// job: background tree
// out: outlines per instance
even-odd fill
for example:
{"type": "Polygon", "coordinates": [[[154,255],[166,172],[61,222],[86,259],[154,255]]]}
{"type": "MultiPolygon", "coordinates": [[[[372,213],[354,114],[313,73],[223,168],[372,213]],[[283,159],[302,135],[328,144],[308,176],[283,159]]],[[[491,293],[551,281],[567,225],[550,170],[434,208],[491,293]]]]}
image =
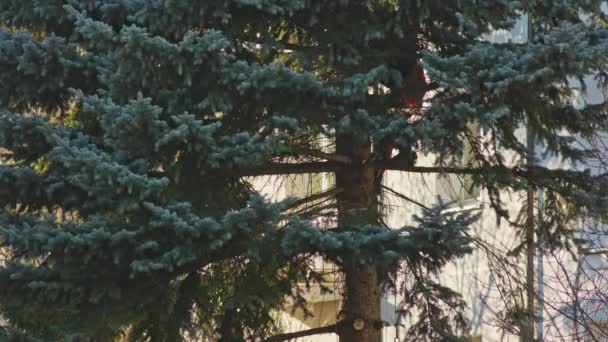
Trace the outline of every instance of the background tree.
{"type": "Polygon", "coordinates": [[[133,340],[174,341],[191,336],[228,342],[270,337],[279,330],[272,314],[290,295],[299,306],[305,303],[297,281],[318,282],[322,277],[311,268],[313,258],[323,257],[338,265],[344,276],[342,316],[332,329],[346,342],[381,341],[380,297],[383,285],[396,286],[396,274],[407,273],[402,308],[416,314],[417,323],[409,330],[408,339],[454,340],[466,322],[461,314],[464,304],[457,294],[437,283],[433,275],[446,263],[472,249],[466,229],[476,218],[470,213],[444,214],[442,204],[425,210],[414,226],[389,229],[382,224],[382,188],[376,178],[384,170],[465,174],[488,189],[494,209],[505,217],[498,191],[542,188],[588,210],[604,209],[605,179],[582,171],[549,170],[525,164],[527,149],[515,133],[526,122],[547,150],[574,162],[585,158],[585,152],[571,144],[573,135],[586,137],[607,126],[604,106],[581,111],[569,105],[569,78],[605,70],[608,32],[600,23],[599,1],[441,1],[301,1],[297,0],[165,1],[114,0],[100,1],[5,1],[0,2],[0,143],[5,161],[0,169],[0,234],[10,256],[0,271],[0,307],[13,326],[33,337],[52,339],[86,338],[105,342],[123,335],[133,340]],[[252,190],[248,176],[318,173],[335,173],[336,188],[304,199],[270,203],[252,190]],[[529,44],[491,44],[480,39],[492,29],[508,28],[523,11],[530,13],[541,28],[529,44]],[[313,222],[320,212],[292,210],[300,204],[332,197],[336,224],[323,230],[313,222]],[[420,145],[439,156],[437,167],[415,166],[412,147],[420,145]],[[433,88],[434,95],[424,112],[403,104],[403,98],[419,96],[433,88]],[[456,165],[463,139],[469,140],[475,154],[471,165],[456,165]],[[387,141],[409,157],[392,159],[378,145],[387,141]],[[431,80],[420,89],[408,81],[417,78],[420,62],[431,80]],[[478,121],[490,138],[472,136],[467,123],[478,121]],[[321,135],[333,141],[331,152],[321,151],[314,142],[321,135]],[[512,150],[523,162],[513,166],[505,161],[504,150],[512,150]],[[578,19],[580,10],[592,15],[589,24],[578,19]],[[381,85],[389,90],[370,93],[369,88],[381,85]]]}

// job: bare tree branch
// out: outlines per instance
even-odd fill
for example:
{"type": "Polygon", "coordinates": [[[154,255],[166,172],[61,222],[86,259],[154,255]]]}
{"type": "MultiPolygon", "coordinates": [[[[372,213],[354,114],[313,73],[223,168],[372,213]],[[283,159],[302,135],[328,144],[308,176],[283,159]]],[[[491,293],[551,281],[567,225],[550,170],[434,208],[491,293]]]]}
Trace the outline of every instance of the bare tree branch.
{"type": "Polygon", "coordinates": [[[328,190],[308,196],[301,198],[297,200],[290,206],[286,209],[292,209],[309,202],[336,195],[344,191],[342,188],[333,188],[328,190]]]}
{"type": "Polygon", "coordinates": [[[391,188],[383,185],[381,185],[381,188],[398,197],[412,203],[417,205],[425,209],[429,209],[430,208],[421,203],[403,194],[398,192],[391,188]]]}
{"type": "Polygon", "coordinates": [[[328,172],[334,172],[346,166],[342,163],[327,161],[329,162],[314,162],[292,163],[268,163],[252,168],[236,170],[240,176],[255,176],[276,175],[299,174],[321,173],[328,172]]]}
{"type": "MultiPolygon", "coordinates": [[[[315,173],[333,172],[350,167],[355,167],[357,164],[347,164],[340,162],[328,161],[326,162],[313,162],[291,163],[278,163],[274,162],[264,164],[260,166],[248,169],[241,169],[237,172],[242,176],[254,176],[315,173]]],[[[477,168],[440,167],[419,167],[408,165],[398,161],[376,161],[372,163],[379,169],[417,173],[443,173],[466,174],[478,174],[483,172],[487,172],[492,170],[477,168]]],[[[510,171],[511,169],[504,167],[500,168],[496,168],[496,170],[505,170],[510,171]]]]}
{"type": "Polygon", "coordinates": [[[292,339],[314,335],[336,332],[337,328],[337,324],[334,324],[322,327],[290,333],[281,334],[277,335],[267,338],[264,342],[278,342],[287,341],[292,339]]]}
{"type": "Polygon", "coordinates": [[[319,150],[313,149],[304,148],[302,149],[298,149],[293,152],[299,155],[305,155],[317,157],[325,160],[330,161],[347,164],[351,164],[352,160],[349,156],[332,153],[327,153],[319,150]]]}
{"type": "MultiPolygon", "coordinates": [[[[366,161],[361,164],[348,164],[333,161],[317,162],[287,163],[281,163],[273,162],[264,164],[257,167],[235,170],[242,177],[251,176],[277,175],[298,174],[321,173],[333,172],[359,166],[371,162],[376,169],[382,169],[392,171],[399,171],[413,173],[475,175],[486,174],[503,175],[507,177],[521,177],[529,179],[534,179],[540,176],[546,176],[547,173],[551,173],[556,177],[573,176],[577,171],[558,169],[553,169],[537,166],[524,168],[518,167],[495,166],[473,167],[454,167],[432,166],[413,166],[398,160],[387,160],[383,161],[366,161]]],[[[595,176],[597,177],[607,177],[608,173],[595,176]]]]}
{"type": "Polygon", "coordinates": [[[322,215],[323,212],[330,209],[334,209],[337,208],[337,205],[332,203],[333,204],[329,204],[308,209],[302,211],[298,213],[302,218],[308,218],[316,216],[320,217],[323,216],[329,216],[327,215],[322,215]]]}

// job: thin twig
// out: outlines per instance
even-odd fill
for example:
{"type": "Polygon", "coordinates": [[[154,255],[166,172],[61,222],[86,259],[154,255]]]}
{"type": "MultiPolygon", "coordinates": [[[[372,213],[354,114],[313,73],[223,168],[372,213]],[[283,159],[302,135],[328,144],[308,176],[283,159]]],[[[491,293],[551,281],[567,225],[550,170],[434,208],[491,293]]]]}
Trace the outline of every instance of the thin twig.
{"type": "Polygon", "coordinates": [[[400,198],[417,205],[425,209],[430,209],[430,208],[419,202],[405,195],[398,192],[393,189],[383,185],[381,185],[381,188],[400,198]]]}

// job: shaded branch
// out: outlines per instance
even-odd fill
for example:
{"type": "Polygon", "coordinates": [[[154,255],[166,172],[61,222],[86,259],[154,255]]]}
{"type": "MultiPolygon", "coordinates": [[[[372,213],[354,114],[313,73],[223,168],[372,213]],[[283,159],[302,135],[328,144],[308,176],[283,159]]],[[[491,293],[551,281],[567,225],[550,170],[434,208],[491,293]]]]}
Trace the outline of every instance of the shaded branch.
{"type": "Polygon", "coordinates": [[[307,336],[336,332],[337,328],[337,324],[334,324],[322,327],[290,333],[281,334],[270,337],[264,340],[264,342],[280,342],[307,336]]]}
{"type": "Polygon", "coordinates": [[[387,191],[397,197],[417,205],[425,209],[430,209],[430,208],[419,202],[405,195],[398,192],[393,189],[383,185],[381,185],[381,188],[387,191]]]}
{"type": "Polygon", "coordinates": [[[346,166],[342,163],[340,163],[328,161],[329,162],[314,162],[292,163],[268,163],[255,167],[247,169],[236,170],[240,176],[254,176],[277,175],[300,174],[335,172],[346,166]]]}
{"type": "Polygon", "coordinates": [[[321,215],[325,210],[333,209],[337,208],[337,204],[327,204],[329,205],[325,205],[312,208],[304,210],[298,213],[302,218],[308,218],[321,215]]]}
{"type": "MultiPolygon", "coordinates": [[[[280,163],[273,162],[247,169],[242,169],[238,170],[239,176],[253,176],[276,175],[299,174],[321,173],[334,172],[352,167],[362,166],[361,165],[353,164],[348,165],[340,162],[329,161],[325,162],[280,163]]],[[[488,171],[487,169],[475,168],[439,167],[418,167],[405,164],[399,161],[394,161],[388,160],[386,161],[377,161],[373,162],[374,166],[379,169],[417,173],[443,173],[466,174],[477,174],[488,171]]],[[[507,167],[501,169],[510,170],[507,167]]]]}
{"type": "MultiPolygon", "coordinates": [[[[555,177],[570,177],[582,171],[578,171],[559,169],[551,169],[544,167],[537,166],[524,168],[500,166],[476,167],[454,167],[432,166],[413,166],[398,160],[385,160],[381,161],[368,161],[365,163],[372,163],[377,170],[399,171],[413,173],[433,174],[431,173],[446,174],[475,175],[485,174],[490,175],[503,175],[507,177],[521,177],[529,179],[534,179],[541,178],[548,173],[552,173],[555,177]]],[[[362,166],[365,164],[346,164],[338,162],[327,161],[325,162],[281,163],[268,163],[255,167],[247,169],[240,169],[236,171],[240,176],[286,175],[291,174],[328,173],[362,166]]],[[[608,173],[594,176],[595,178],[608,176],[608,173]]]]}
{"type": "MultiPolygon", "coordinates": [[[[340,162],[328,161],[326,162],[279,163],[274,162],[265,164],[249,169],[241,169],[238,171],[240,176],[254,176],[275,175],[298,174],[333,172],[359,166],[363,164],[345,164],[340,162]]],[[[379,169],[417,173],[442,173],[465,174],[478,174],[491,171],[495,169],[494,171],[511,171],[513,170],[505,167],[498,167],[490,169],[486,168],[470,168],[448,167],[428,167],[412,166],[399,161],[388,160],[384,161],[373,161],[374,166],[379,169]]]]}
{"type": "Polygon", "coordinates": [[[307,155],[317,157],[329,161],[337,162],[347,164],[351,164],[352,160],[349,156],[332,153],[327,153],[319,150],[313,149],[298,149],[293,151],[299,155],[307,155]]]}
{"type": "Polygon", "coordinates": [[[453,167],[431,166],[413,166],[398,160],[384,160],[382,161],[375,161],[374,166],[378,169],[383,169],[389,171],[400,171],[414,173],[434,173],[465,174],[478,174],[493,171],[511,171],[513,170],[505,167],[485,168],[475,168],[453,167]]]}
{"type": "Polygon", "coordinates": [[[286,209],[292,209],[309,202],[328,197],[336,195],[344,191],[344,189],[342,188],[333,188],[319,193],[304,197],[297,200],[290,206],[286,209]]]}

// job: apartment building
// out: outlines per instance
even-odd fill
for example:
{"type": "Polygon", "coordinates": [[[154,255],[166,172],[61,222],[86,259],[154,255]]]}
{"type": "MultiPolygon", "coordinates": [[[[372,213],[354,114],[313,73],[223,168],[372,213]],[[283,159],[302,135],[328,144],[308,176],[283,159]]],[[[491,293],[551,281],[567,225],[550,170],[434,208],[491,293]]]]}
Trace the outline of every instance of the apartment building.
{"type": "MultiPolygon", "coordinates": [[[[440,196],[444,201],[452,202],[449,211],[474,210],[482,212],[480,221],[473,227],[474,236],[491,247],[491,251],[480,248],[447,266],[439,276],[441,282],[460,293],[468,304],[467,315],[471,323],[469,331],[462,332],[474,341],[519,341],[519,336],[504,323],[513,314],[514,306],[525,304],[521,284],[509,284],[509,279],[525,279],[525,263],[521,262],[504,267],[491,254],[505,255],[516,248],[522,238],[507,220],[498,220],[494,211],[489,205],[488,195],[483,188],[474,186],[468,178],[433,174],[418,174],[390,171],[384,176],[384,184],[398,192],[386,194],[386,223],[394,228],[404,224],[420,211],[420,206],[432,206],[440,196]],[[507,292],[512,296],[505,300],[507,292]]],[[[566,252],[552,253],[536,252],[534,285],[536,293],[536,338],[546,341],[608,341],[608,298],[601,297],[608,289],[605,277],[608,266],[607,245],[602,233],[601,225],[591,222],[581,222],[593,243],[583,250],[583,256],[566,252]]],[[[297,331],[334,324],[340,308],[339,279],[333,265],[320,261],[316,268],[327,272],[326,287],[337,291],[325,292],[313,287],[307,294],[311,318],[289,306],[280,314],[285,331],[297,331]]],[[[255,180],[255,187],[275,200],[289,196],[300,197],[330,188],[334,182],[331,174],[295,176],[291,178],[271,177],[255,180]]],[[[397,308],[400,297],[386,292],[382,301],[382,318],[388,325],[383,332],[384,341],[394,341],[402,337],[410,321],[399,319],[397,308]]],[[[495,31],[486,38],[494,43],[525,42],[528,38],[527,17],[523,16],[511,31],[495,31]]],[[[603,102],[604,96],[601,90],[593,86],[593,77],[589,75],[587,92],[572,100],[579,106],[603,102]]],[[[511,217],[516,217],[525,202],[525,194],[504,192],[501,196],[511,217]]],[[[551,168],[578,167],[564,164],[558,157],[542,157],[539,164],[551,168]]],[[[326,342],[339,340],[335,334],[325,334],[295,340],[302,342],[326,342]]],[[[435,161],[435,155],[420,154],[416,165],[431,166],[435,161]]],[[[543,206],[543,194],[539,192],[536,196],[538,206],[543,206]]],[[[524,141],[527,131],[523,126],[518,134],[524,141]]],[[[462,160],[466,163],[468,150],[464,145],[462,160]]],[[[470,129],[484,135],[478,126],[470,129]]],[[[573,81],[575,87],[581,85],[573,81]]]]}

